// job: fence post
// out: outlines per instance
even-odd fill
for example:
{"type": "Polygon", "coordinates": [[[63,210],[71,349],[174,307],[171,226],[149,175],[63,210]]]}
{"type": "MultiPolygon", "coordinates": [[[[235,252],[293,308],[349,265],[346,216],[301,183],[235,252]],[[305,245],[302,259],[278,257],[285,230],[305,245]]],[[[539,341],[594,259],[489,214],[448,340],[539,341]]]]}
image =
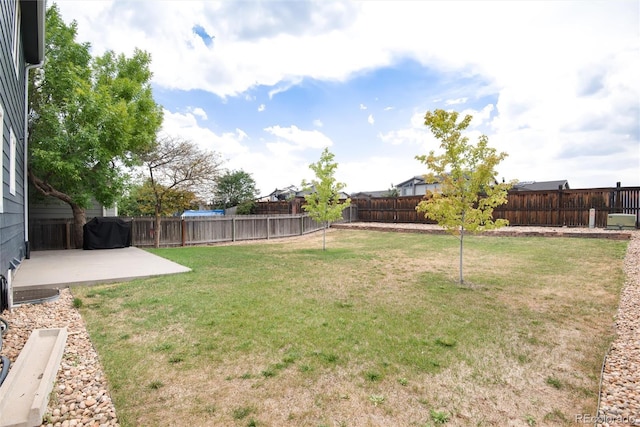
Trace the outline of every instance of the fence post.
{"type": "Polygon", "coordinates": [[[268,241],[270,237],[270,229],[269,225],[270,221],[270,219],[267,215],[266,222],[266,237],[268,241]]]}
{"type": "Polygon", "coordinates": [[[186,233],[187,235],[186,228],[186,221],[183,217],[181,220],[181,246],[186,246],[186,233]]]}
{"type": "Polygon", "coordinates": [[[301,230],[300,235],[303,235],[304,233],[304,216],[302,215],[300,215],[300,228],[301,230]]]}
{"type": "MultiPolygon", "coordinates": [[[[393,223],[397,223],[398,217],[398,199],[396,196],[393,200],[393,223]]],[[[415,186],[414,188],[414,193],[415,191],[415,186]]]]}
{"type": "Polygon", "coordinates": [[[562,227],[564,222],[562,207],[562,187],[560,184],[558,187],[558,204],[557,208],[558,216],[558,226],[562,227]]]}
{"type": "Polygon", "coordinates": [[[135,218],[131,217],[130,225],[131,229],[131,246],[133,246],[135,247],[137,242],[135,236],[136,238],[135,227],[134,219],[135,218]]]}
{"type": "Polygon", "coordinates": [[[236,216],[232,217],[232,242],[235,242],[236,238],[236,219],[235,217],[236,216]]]}
{"type": "Polygon", "coordinates": [[[615,201],[615,213],[620,213],[622,212],[621,205],[621,182],[617,182],[616,184],[615,201]]]}
{"type": "Polygon", "coordinates": [[[65,220],[65,249],[71,249],[71,222],[67,220],[66,222],[65,220]]]}

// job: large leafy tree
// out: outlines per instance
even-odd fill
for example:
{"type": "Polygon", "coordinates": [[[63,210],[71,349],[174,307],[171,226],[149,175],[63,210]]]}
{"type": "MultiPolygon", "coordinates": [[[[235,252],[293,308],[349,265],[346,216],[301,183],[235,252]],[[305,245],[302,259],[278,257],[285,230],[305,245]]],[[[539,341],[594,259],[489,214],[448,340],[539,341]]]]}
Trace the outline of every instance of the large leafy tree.
{"type": "Polygon", "coordinates": [[[334,161],[334,155],[325,147],[318,162],[310,164],[309,168],[313,170],[315,174],[315,178],[310,182],[302,181],[303,190],[309,192],[305,197],[306,204],[302,208],[308,212],[311,218],[319,222],[324,223],[323,234],[323,250],[326,250],[326,230],[331,222],[342,218],[342,211],[346,208],[350,206],[351,198],[340,201],[340,196],[341,190],[345,188],[345,184],[337,181],[334,176],[338,166],[338,163],[334,161]]]}
{"type": "Polygon", "coordinates": [[[152,204],[154,208],[155,222],[154,245],[159,248],[161,231],[161,218],[167,206],[176,195],[186,192],[193,192],[201,202],[210,200],[210,195],[207,189],[212,188],[220,175],[222,161],[219,154],[202,149],[194,142],[171,136],[164,136],[159,139],[153,149],[142,156],[144,167],[149,181],[152,204]]]}
{"type": "Polygon", "coordinates": [[[215,199],[216,205],[222,208],[237,206],[245,202],[252,201],[257,197],[258,191],[256,188],[256,182],[250,174],[242,170],[236,171],[227,171],[217,180],[215,192],[215,199]]]}
{"type": "Polygon", "coordinates": [[[45,64],[33,77],[30,90],[29,177],[35,189],[43,195],[57,198],[70,205],[74,219],[74,235],[77,247],[82,247],[83,227],[86,221],[85,211],[93,199],[110,207],[122,193],[126,179],[125,168],[136,163],[138,154],[149,149],[162,122],[162,111],[152,98],[150,63],[150,55],[137,49],[130,58],[109,51],[93,59],[88,44],[76,42],[76,22],[67,25],[63,21],[57,8],[54,4],[46,12],[47,33],[45,51],[45,64]]]}
{"type": "Polygon", "coordinates": [[[459,283],[464,284],[463,267],[463,245],[465,232],[473,233],[508,225],[508,221],[503,219],[493,220],[493,209],[507,202],[507,193],[511,183],[498,183],[495,178],[497,165],[508,155],[504,152],[498,153],[495,149],[488,146],[488,138],[484,135],[480,136],[476,145],[472,144],[463,133],[469,126],[473,116],[467,115],[458,122],[459,113],[437,109],[426,113],[425,124],[440,142],[440,154],[436,154],[433,150],[427,155],[415,156],[418,160],[427,165],[430,172],[424,176],[427,182],[438,182],[440,186],[439,190],[427,193],[425,199],[419,203],[416,209],[428,218],[434,220],[448,231],[459,238],[459,283]]]}

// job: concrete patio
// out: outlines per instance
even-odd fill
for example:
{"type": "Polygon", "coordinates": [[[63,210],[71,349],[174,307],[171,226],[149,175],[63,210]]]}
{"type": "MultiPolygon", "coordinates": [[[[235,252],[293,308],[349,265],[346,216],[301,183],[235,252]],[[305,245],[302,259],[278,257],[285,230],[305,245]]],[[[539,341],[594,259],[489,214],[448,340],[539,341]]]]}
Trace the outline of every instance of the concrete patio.
{"type": "MultiPolygon", "coordinates": [[[[23,260],[12,283],[13,289],[13,302],[18,305],[31,302],[42,302],[59,298],[59,290],[74,285],[90,285],[102,283],[122,282],[134,279],[192,271],[183,266],[135,247],[128,247],[120,249],[39,251],[32,252],[30,259],[23,260]]],[[[55,329],[35,329],[8,374],[0,392],[0,427],[9,426],[26,426],[39,425],[47,406],[66,343],[67,327],[55,329]]]]}
{"type": "Polygon", "coordinates": [[[75,285],[90,285],[102,283],[110,283],[127,281],[140,278],[187,272],[192,270],[183,266],[135,247],[128,247],[119,249],[89,250],[68,250],[40,251],[32,252],[30,259],[25,259],[20,266],[12,284],[15,292],[21,292],[40,289],[60,289],[75,285]]]}

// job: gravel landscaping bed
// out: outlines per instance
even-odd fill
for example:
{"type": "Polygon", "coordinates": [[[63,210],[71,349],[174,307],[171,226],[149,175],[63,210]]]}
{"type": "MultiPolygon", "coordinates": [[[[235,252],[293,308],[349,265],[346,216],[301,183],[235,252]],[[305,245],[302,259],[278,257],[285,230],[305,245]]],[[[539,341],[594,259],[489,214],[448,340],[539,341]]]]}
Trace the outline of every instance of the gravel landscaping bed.
{"type": "Polygon", "coordinates": [[[621,294],[619,306],[615,321],[615,326],[617,335],[606,358],[602,378],[600,410],[598,416],[594,421],[601,426],[627,425],[640,426],[640,232],[635,231],[629,244],[625,258],[624,266],[626,275],[626,281],[621,294]]]}
{"type": "Polygon", "coordinates": [[[53,427],[96,427],[119,426],[115,410],[108,391],[107,384],[98,356],[91,342],[84,323],[78,311],[73,306],[73,297],[68,289],[63,289],[58,300],[39,304],[29,304],[16,307],[11,312],[3,311],[2,316],[9,324],[9,329],[3,339],[3,354],[14,362],[33,330],[40,328],[57,328],[66,327],[68,331],[68,338],[55,385],[51,394],[49,404],[42,426],[53,427]]]}
{"type": "MultiPolygon", "coordinates": [[[[33,329],[67,327],[68,337],[61,365],[42,426],[53,427],[96,427],[119,426],[117,415],[108,391],[108,385],[97,354],[89,338],[83,319],[73,305],[73,297],[68,289],[63,289],[58,300],[34,305],[23,305],[2,313],[2,317],[9,322],[10,327],[5,336],[2,354],[14,362],[33,329]]],[[[624,264],[627,279],[622,290],[619,307],[615,320],[616,336],[604,364],[598,417],[592,414],[584,414],[583,419],[575,422],[602,426],[629,425],[640,426],[640,230],[621,233],[630,240],[624,264]]],[[[577,233],[609,233],[608,230],[573,229],[538,227],[512,227],[508,232],[529,235],[547,234],[555,236],[570,232],[572,237],[577,233]]],[[[379,228],[386,228],[406,232],[424,232],[429,229],[437,230],[437,226],[414,224],[375,224],[379,228]]],[[[346,225],[355,228],[371,228],[372,224],[355,223],[346,225]]]]}

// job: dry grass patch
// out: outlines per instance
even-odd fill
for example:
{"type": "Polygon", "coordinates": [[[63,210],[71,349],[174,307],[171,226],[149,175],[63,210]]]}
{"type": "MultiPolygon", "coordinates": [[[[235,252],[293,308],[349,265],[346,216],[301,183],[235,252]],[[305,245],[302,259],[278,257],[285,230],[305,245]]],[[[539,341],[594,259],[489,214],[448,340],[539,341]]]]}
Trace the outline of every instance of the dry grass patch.
{"type": "Polygon", "coordinates": [[[112,394],[123,426],[211,426],[272,426],[487,425],[571,425],[577,414],[595,412],[600,364],[611,337],[611,325],[623,279],[621,271],[626,242],[568,239],[469,237],[465,249],[466,278],[473,286],[457,286],[457,240],[447,236],[336,230],[327,233],[327,252],[321,251],[321,234],[263,243],[157,250],[158,254],[193,268],[190,273],[116,285],[74,289],[74,295],[84,301],[81,308],[113,389],[112,394]]]}

